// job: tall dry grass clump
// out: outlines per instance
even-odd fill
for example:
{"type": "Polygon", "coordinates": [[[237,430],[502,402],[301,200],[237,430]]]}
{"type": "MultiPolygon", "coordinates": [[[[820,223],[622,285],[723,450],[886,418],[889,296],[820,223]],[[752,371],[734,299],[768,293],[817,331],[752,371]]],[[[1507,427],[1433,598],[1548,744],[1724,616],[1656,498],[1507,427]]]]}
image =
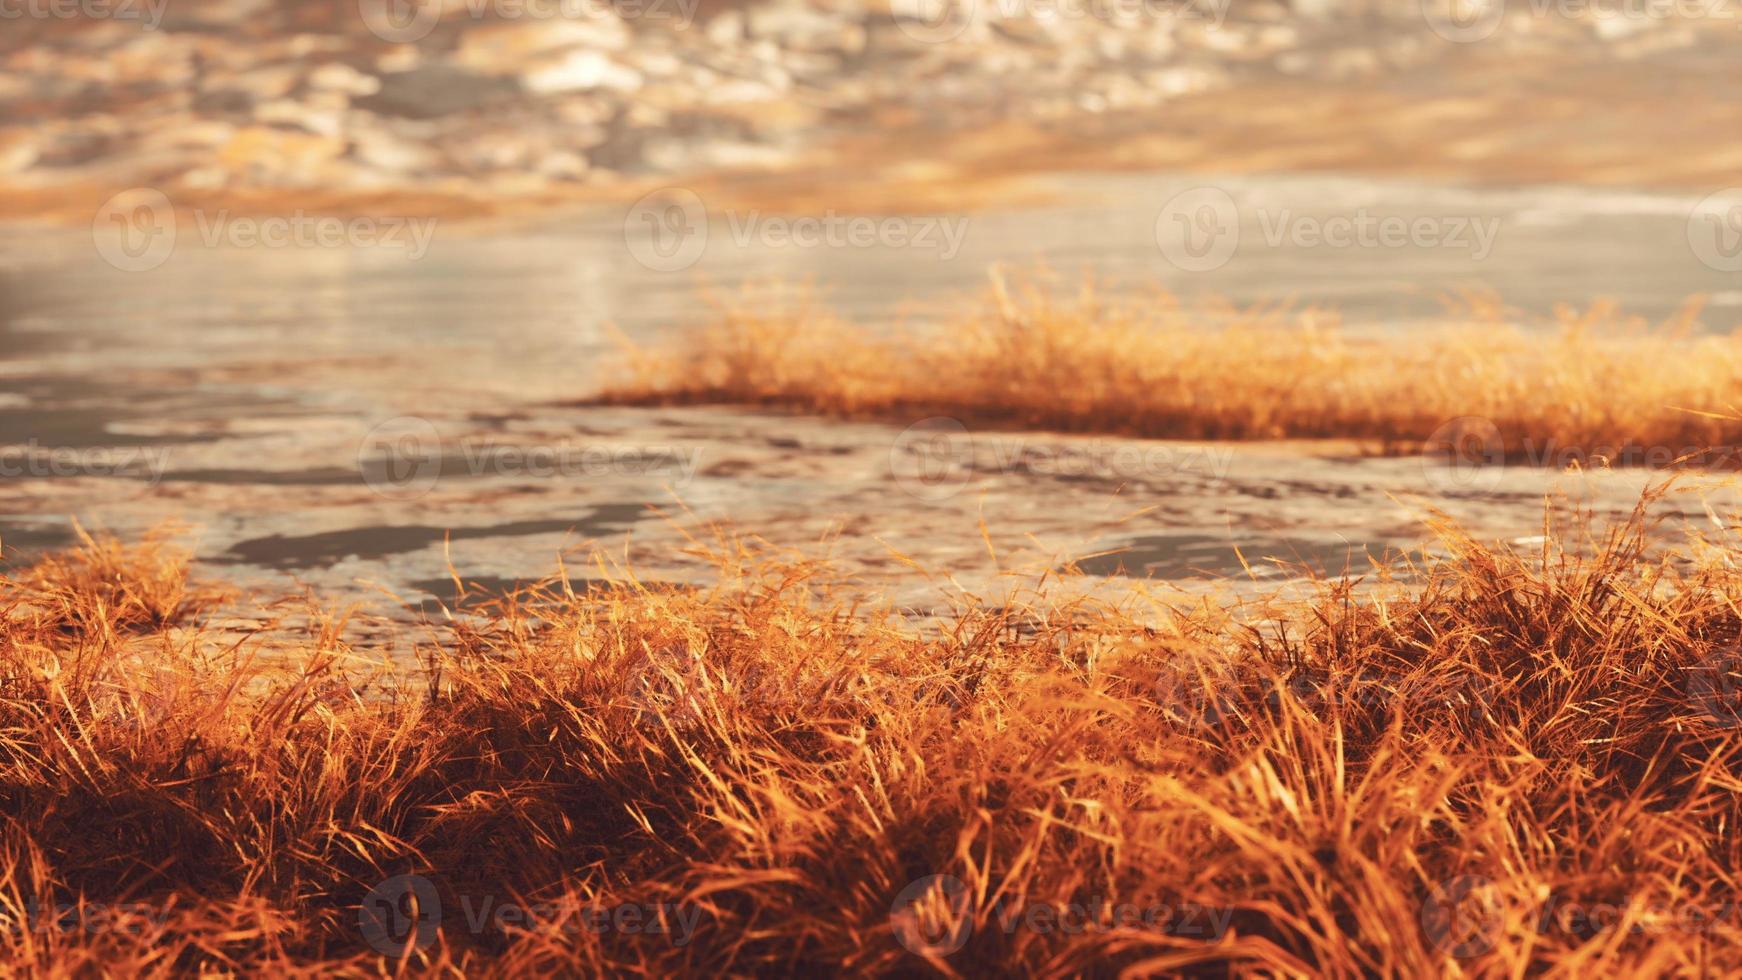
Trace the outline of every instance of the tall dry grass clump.
{"type": "Polygon", "coordinates": [[[648,349],[631,348],[597,400],[615,404],[727,404],[782,407],[832,415],[905,419],[944,414],[972,424],[1185,439],[1366,439],[1389,451],[1417,452],[1452,420],[1477,416],[1496,428],[1494,454],[1515,458],[1573,450],[1618,461],[1677,460],[1683,453],[1724,460],[1742,434],[1735,407],[1742,384],[1742,337],[1695,334],[1695,305],[1670,323],[1654,326],[1621,316],[1607,303],[1585,311],[1562,310],[1548,328],[1514,327],[1490,299],[1467,297],[1459,325],[1390,335],[1350,334],[1326,311],[1277,308],[1188,310],[1167,294],[1109,301],[1088,285],[1065,299],[1035,283],[1013,289],[996,276],[984,304],[928,328],[877,332],[847,324],[815,306],[748,293],[703,327],[648,349]]]}
{"type": "Polygon", "coordinates": [[[166,629],[225,600],[228,591],[191,582],[188,555],[169,542],[175,531],[168,526],[150,534],[139,546],[129,548],[111,535],[92,535],[75,525],[78,547],[45,556],[10,585],[9,622],[29,622],[35,630],[50,629],[80,634],[139,632],[166,629]]]}
{"type": "Polygon", "coordinates": [[[1088,603],[964,610],[943,628],[920,634],[886,611],[849,607],[813,566],[743,556],[709,589],[624,585],[581,593],[560,582],[456,617],[417,677],[369,688],[333,628],[310,633],[300,661],[270,673],[196,629],[62,630],[26,611],[48,600],[111,608],[107,581],[60,560],[0,586],[0,955],[10,972],[151,975],[222,972],[736,975],[1251,973],[1330,976],[1731,971],[1742,967],[1742,924],[1736,917],[1742,730],[1733,700],[1742,580],[1726,543],[1674,561],[1647,558],[1644,518],[1638,515],[1584,547],[1515,554],[1444,529],[1449,555],[1407,582],[1327,582],[1317,600],[1262,609],[1088,603]]]}

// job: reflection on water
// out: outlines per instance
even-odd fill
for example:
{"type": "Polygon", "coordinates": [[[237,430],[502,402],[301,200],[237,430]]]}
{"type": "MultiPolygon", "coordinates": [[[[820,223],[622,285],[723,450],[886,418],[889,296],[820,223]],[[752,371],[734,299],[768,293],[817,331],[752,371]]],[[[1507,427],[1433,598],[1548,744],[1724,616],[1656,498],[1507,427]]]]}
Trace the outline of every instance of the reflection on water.
{"type": "Polygon", "coordinates": [[[1164,288],[1187,297],[1216,294],[1242,305],[1286,300],[1334,306],[1355,324],[1399,325],[1443,315],[1443,295],[1482,288],[1532,316],[1610,296],[1631,312],[1660,320],[1694,294],[1711,295],[1717,327],[1742,322],[1742,293],[1733,275],[1702,264],[1688,243],[1692,200],[1586,188],[1463,189],[1397,181],[1316,177],[1262,178],[1101,177],[1066,185],[1073,204],[968,215],[960,246],[774,245],[753,229],[777,216],[714,212],[698,261],[673,272],[646,268],[631,253],[621,209],[604,209],[513,232],[485,233],[440,224],[424,258],[397,249],[207,248],[189,233],[165,266],[145,274],[110,269],[98,258],[87,234],[0,236],[0,259],[9,265],[0,314],[6,357],[57,351],[80,374],[107,364],[202,364],[233,357],[369,356],[431,346],[468,350],[478,373],[570,372],[580,381],[609,347],[612,326],[636,337],[704,316],[697,288],[728,294],[743,282],[773,279],[815,283],[826,302],[853,318],[879,324],[946,309],[983,287],[988,266],[1047,264],[1069,284],[1088,269],[1131,289],[1164,288]],[[1157,242],[1157,224],[1180,194],[1208,186],[1224,191],[1239,220],[1229,256],[1219,267],[1189,272],[1170,262],[1157,242]],[[1379,228],[1386,221],[1429,221],[1426,245],[1387,246],[1379,228]],[[1319,241],[1338,226],[1371,243],[1340,246],[1319,241]]]}
{"type": "Polygon", "coordinates": [[[645,517],[645,508],[632,504],[600,505],[581,518],[515,521],[479,527],[449,528],[429,526],[373,526],[298,536],[276,535],[237,542],[218,560],[281,570],[318,568],[346,559],[379,559],[412,552],[446,541],[574,533],[584,538],[598,537],[620,529],[645,517]]]}
{"type": "Polygon", "coordinates": [[[1369,569],[1373,561],[1387,554],[1387,549],[1358,543],[1253,535],[1240,538],[1193,533],[1138,536],[1116,550],[1076,560],[1073,567],[1086,575],[1140,578],[1181,579],[1197,577],[1283,577],[1284,571],[1336,576],[1348,571],[1358,574],[1369,569]]]}
{"type": "Polygon", "coordinates": [[[69,526],[61,525],[35,524],[22,520],[6,519],[0,522],[0,570],[26,566],[41,554],[70,546],[76,541],[76,536],[69,526]]]}
{"type": "MultiPolygon", "coordinates": [[[[676,495],[654,478],[504,485],[474,458],[443,455],[433,475],[458,497],[437,514],[420,501],[380,498],[356,449],[371,424],[406,414],[512,441],[597,439],[591,414],[551,407],[587,394],[616,328],[635,339],[707,316],[696,288],[727,294],[743,283],[773,278],[815,283],[824,302],[855,320],[880,325],[954,309],[983,288],[988,267],[1048,265],[1067,286],[1088,269],[1129,290],[1163,287],[1187,298],[1218,295],[1241,305],[1289,300],[1333,306],[1355,325],[1400,330],[1444,317],[1444,295],[1486,289],[1531,316],[1612,296],[1630,313],[1665,318],[1693,294],[1709,293],[1708,328],[1737,327],[1742,296],[1734,278],[1699,261],[1688,243],[1689,200],[1604,190],[1558,188],[1466,189],[1405,182],[1322,178],[1149,177],[1089,178],[1063,184],[1066,205],[968,215],[946,257],[934,246],[783,246],[744,231],[766,215],[714,213],[697,262],[678,271],[648,269],[629,246],[622,209],[605,209],[504,232],[440,225],[421,260],[392,249],[206,248],[188,233],[166,264],[150,273],[124,273],[98,258],[87,231],[0,233],[0,445],[67,452],[148,447],[170,454],[143,491],[139,472],[98,473],[132,481],[130,497],[82,482],[0,477],[0,529],[7,551],[63,543],[69,514],[132,525],[180,515],[214,529],[208,556],[239,567],[300,572],[338,565],[361,574],[396,568],[402,581],[434,581],[444,541],[473,544],[474,573],[507,581],[546,573],[544,552],[528,568],[503,541],[614,534],[676,495]],[[1188,272],[1171,260],[1156,236],[1171,200],[1209,186],[1233,205],[1223,261],[1188,272]],[[1314,243],[1314,230],[1427,217],[1443,241],[1430,247],[1314,243]]],[[[781,441],[794,424],[724,425],[650,413],[637,439],[701,446],[708,469],[680,498],[724,520],[789,513],[822,519],[819,500],[862,456],[887,483],[887,446],[781,441]]],[[[1093,575],[1241,574],[1228,539],[1196,526],[1126,536],[1127,550],[1080,563],[1093,575]]],[[[1306,534],[1254,538],[1256,553],[1331,571],[1364,566],[1366,547],[1306,534]]],[[[1066,527],[1080,522],[1046,480],[1027,480],[1011,505],[1066,527]]],[[[1253,472],[1244,482],[1295,500],[1319,493],[1282,472],[1253,472]]],[[[873,496],[893,512],[913,505],[883,487],[873,496]]],[[[1509,507],[1529,506],[1538,488],[1520,484],[1509,507]]],[[[1325,493],[1368,493],[1330,477],[1325,493]]],[[[1179,506],[1195,522],[1207,511],[1197,502],[1179,506]]]]}

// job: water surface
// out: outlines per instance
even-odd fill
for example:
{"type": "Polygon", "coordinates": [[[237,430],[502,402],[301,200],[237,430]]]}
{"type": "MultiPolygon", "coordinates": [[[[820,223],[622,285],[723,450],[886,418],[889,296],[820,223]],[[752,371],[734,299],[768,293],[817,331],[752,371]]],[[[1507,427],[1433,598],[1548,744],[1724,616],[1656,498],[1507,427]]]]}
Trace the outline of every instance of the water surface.
{"type": "MultiPolygon", "coordinates": [[[[1087,574],[1191,581],[1289,567],[1330,572],[1419,546],[1422,510],[1403,497],[1444,504],[1501,535],[1529,535],[1556,475],[1509,470],[1502,482],[1465,494],[1417,462],[1326,457],[1279,447],[1213,447],[1197,457],[1217,466],[1067,480],[1029,471],[977,468],[944,500],[904,492],[892,475],[906,424],[843,424],[732,410],[605,410],[560,407],[591,390],[611,355],[613,330],[637,340],[708,315],[696,293],[772,278],[814,282],[829,306],[870,325],[928,319],[970,300],[995,262],[1020,271],[1044,263],[1068,281],[1086,269],[1121,289],[1336,307],[1356,329],[1411,330],[1444,319],[1447,294],[1496,293],[1527,322],[1607,297],[1648,318],[1666,318],[1694,294],[1707,294],[1706,329],[1731,329],[1742,320],[1742,282],[1700,260],[1688,243],[1689,199],[1605,190],[1449,187],[1370,179],[1094,177],[1060,182],[1063,204],[950,217],[962,233],[953,250],[886,245],[803,248],[736,239],[766,215],[715,213],[693,266],[660,270],[637,259],[620,207],[505,230],[439,226],[421,259],[391,249],[206,247],[189,231],[161,269],[128,273],[103,262],[86,231],[6,230],[0,237],[0,442],[11,464],[0,477],[0,533],[10,557],[66,542],[71,517],[130,536],[170,517],[190,523],[199,552],[224,576],[347,591],[364,582],[414,603],[459,572],[492,583],[522,582],[554,570],[557,553],[601,545],[644,572],[676,581],[708,574],[686,538],[712,521],[747,529],[781,545],[828,552],[909,597],[941,581],[990,591],[1073,563],[1087,574]],[[1208,186],[1234,203],[1238,244],[1216,268],[1182,269],[1156,240],[1169,203],[1208,186]],[[1448,237],[1460,223],[1494,229],[1480,253],[1465,247],[1302,246],[1293,230],[1354,220],[1428,219],[1448,237]],[[416,447],[421,487],[402,487],[365,445],[379,423],[410,415],[437,444],[416,447]],[[538,473],[513,461],[538,448],[562,450],[573,466],[538,473]],[[936,566],[941,576],[920,584],[896,554],[936,566]],[[990,555],[979,524],[996,528],[990,555]]],[[[1643,475],[1617,475],[1594,491],[1603,508],[1625,509],[1643,475]]],[[[997,435],[1057,448],[1076,437],[997,435]]]]}

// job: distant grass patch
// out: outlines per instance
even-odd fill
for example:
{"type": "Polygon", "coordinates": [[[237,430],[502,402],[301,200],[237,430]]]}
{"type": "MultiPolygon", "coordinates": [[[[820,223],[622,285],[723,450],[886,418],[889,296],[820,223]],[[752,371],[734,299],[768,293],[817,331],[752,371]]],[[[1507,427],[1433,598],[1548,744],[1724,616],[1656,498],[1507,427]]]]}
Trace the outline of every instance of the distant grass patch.
{"type": "Polygon", "coordinates": [[[772,301],[753,291],[721,310],[712,323],[651,348],[628,347],[596,400],[616,404],[724,404],[783,407],[810,413],[903,420],[942,414],[975,425],[1180,439],[1356,439],[1393,453],[1428,451],[1541,462],[1728,463],[1742,435],[1742,337],[1694,334],[1695,305],[1670,324],[1650,325],[1622,317],[1609,305],[1559,314],[1558,325],[1539,330],[1511,327],[1490,300],[1470,299],[1459,326],[1382,336],[1349,334],[1331,313],[1276,308],[1188,310],[1170,295],[1108,301],[1088,287],[1065,299],[1039,286],[1012,288],[996,277],[985,303],[926,327],[883,334],[851,325],[810,302],[772,301]]]}

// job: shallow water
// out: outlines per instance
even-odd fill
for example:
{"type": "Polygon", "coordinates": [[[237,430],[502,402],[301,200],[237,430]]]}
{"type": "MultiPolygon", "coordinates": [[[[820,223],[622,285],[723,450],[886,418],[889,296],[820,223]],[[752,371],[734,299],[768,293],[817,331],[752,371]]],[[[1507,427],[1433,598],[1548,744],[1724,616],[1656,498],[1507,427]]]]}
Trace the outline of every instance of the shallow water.
{"type": "MultiPolygon", "coordinates": [[[[161,269],[126,273],[101,261],[88,233],[12,229],[0,235],[0,462],[0,536],[10,561],[68,540],[70,518],[130,536],[164,519],[185,520],[210,571],[243,581],[353,592],[365,582],[412,608],[452,591],[450,569],[499,588],[552,572],[559,552],[601,543],[643,575],[679,582],[707,577],[706,559],[677,553],[708,522],[729,523],[782,545],[833,554],[872,588],[922,606],[928,593],[958,587],[982,595],[1019,587],[1070,563],[1092,576],[1261,580],[1363,567],[1368,559],[1418,550],[1427,506],[1442,506],[1497,537],[1525,537],[1539,528],[1543,493],[1560,488],[1602,510],[1624,511],[1646,478],[1635,472],[1577,479],[1514,468],[1475,487],[1414,460],[1376,460],[1275,446],[1207,446],[973,432],[944,488],[903,479],[908,424],[845,424],[729,410],[609,410],[560,407],[591,389],[614,327],[635,338],[702,317],[696,286],[727,290],[756,277],[815,278],[830,305],[859,321],[886,323],[956,306],[983,285],[988,264],[1096,270],[1126,288],[1164,287],[1185,296],[1332,304],[1358,327],[1408,330],[1443,316],[1442,293],[1491,289],[1528,317],[1610,296],[1645,317],[1666,317],[1694,292],[1712,295],[1704,325],[1726,330],[1742,322],[1742,281],[1701,261],[1688,243],[1689,200],[1609,191],[1463,188],[1320,178],[1165,179],[1104,177],[1060,182],[1069,205],[965,216],[959,248],[790,247],[734,241],[752,215],[717,215],[696,264],[676,272],[647,268],[626,243],[622,208],[519,229],[436,228],[426,256],[379,249],[207,247],[187,228],[161,269]],[[1156,241],[1157,218],[1178,194],[1213,184],[1235,201],[1239,245],[1218,268],[1192,273],[1171,262],[1156,241]],[[1289,231],[1355,216],[1438,220],[1444,234],[1485,221],[1497,231],[1481,257],[1461,247],[1301,246],[1289,231]],[[412,481],[368,434],[385,419],[414,416],[412,481]],[[1087,460],[1073,471],[1007,463],[1037,458],[1087,460]],[[899,555],[928,567],[933,577],[915,576],[899,555]]],[[[1703,521],[1704,503],[1692,497],[1679,509],[1703,521]]],[[[597,565],[576,578],[620,573],[597,565]]]]}

